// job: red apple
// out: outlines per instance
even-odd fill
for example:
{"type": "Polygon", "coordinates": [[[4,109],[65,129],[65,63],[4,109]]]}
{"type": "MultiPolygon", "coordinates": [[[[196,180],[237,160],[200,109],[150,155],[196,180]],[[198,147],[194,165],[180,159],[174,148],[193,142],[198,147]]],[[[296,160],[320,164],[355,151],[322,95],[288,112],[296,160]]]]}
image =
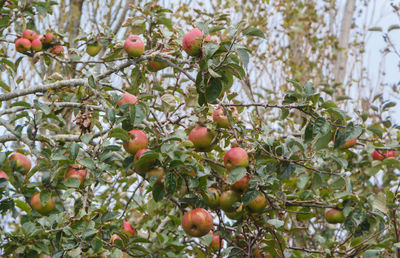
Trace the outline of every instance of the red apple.
{"type": "Polygon", "coordinates": [[[3,178],[7,180],[10,178],[8,176],[4,171],[0,170],[0,178],[3,178]]]}
{"type": "Polygon", "coordinates": [[[222,243],[223,243],[222,240],[220,244],[220,237],[219,235],[215,235],[211,230],[209,233],[212,237],[213,239],[209,246],[212,250],[217,251],[219,250],[222,243]]]}
{"type": "Polygon", "coordinates": [[[263,194],[261,193],[259,193],[257,197],[249,203],[248,202],[248,207],[250,211],[256,213],[260,213],[266,208],[267,204],[267,200],[263,194]]]}
{"type": "Polygon", "coordinates": [[[15,47],[17,52],[24,53],[30,50],[31,48],[31,41],[25,38],[18,38],[15,43],[15,47]]]}
{"type": "Polygon", "coordinates": [[[326,211],[325,216],[326,221],[331,224],[335,224],[344,222],[345,220],[345,218],[343,212],[339,210],[333,208],[326,211]]]}
{"type": "Polygon", "coordinates": [[[131,237],[133,236],[135,231],[134,230],[131,224],[132,223],[127,222],[129,221],[124,221],[123,224],[123,230],[122,232],[128,236],[131,237]]]}
{"type": "Polygon", "coordinates": [[[220,195],[218,190],[214,188],[210,187],[206,193],[205,192],[205,196],[204,200],[208,207],[212,209],[215,209],[219,207],[219,205],[220,195]]]}
{"type": "Polygon", "coordinates": [[[130,57],[138,57],[143,54],[144,50],[144,44],[140,37],[136,35],[130,35],[126,40],[124,44],[124,49],[130,57]]]}
{"type": "Polygon", "coordinates": [[[226,191],[225,191],[221,194],[219,202],[220,206],[220,208],[226,212],[233,212],[237,209],[234,206],[235,203],[240,202],[241,199],[240,194],[234,191],[230,190],[226,191]]]}
{"type": "Polygon", "coordinates": [[[113,246],[115,244],[115,240],[117,240],[117,239],[121,241],[122,241],[121,237],[119,235],[115,234],[113,234],[110,239],[110,241],[112,244],[113,246]]]}
{"type": "Polygon", "coordinates": [[[148,143],[148,139],[144,132],[140,130],[136,129],[132,129],[134,130],[129,131],[130,137],[130,139],[128,143],[123,143],[124,150],[128,152],[128,153],[135,154],[141,149],[145,149],[146,148],[148,143]]]}
{"type": "Polygon", "coordinates": [[[36,33],[34,31],[27,29],[23,31],[22,37],[31,41],[35,38],[36,33]]]}
{"type": "Polygon", "coordinates": [[[39,38],[35,38],[37,39],[32,40],[31,46],[32,50],[37,51],[43,50],[42,49],[42,43],[40,39],[39,38]]]}
{"type": "MultiPolygon", "coordinates": [[[[182,46],[186,53],[190,56],[199,56],[201,53],[201,49],[203,38],[204,32],[197,28],[194,28],[186,34],[183,38],[182,42],[182,46]]],[[[209,35],[208,34],[204,40],[204,41],[209,42],[211,39],[209,35]]]]}
{"type": "Polygon", "coordinates": [[[393,150],[387,150],[386,152],[382,152],[382,151],[376,149],[372,154],[373,161],[374,160],[382,160],[389,157],[395,157],[395,151],[393,150]]]}
{"type": "Polygon", "coordinates": [[[141,149],[135,154],[133,163],[135,171],[142,175],[148,172],[154,165],[156,161],[156,159],[152,159],[148,160],[144,163],[138,166],[136,164],[144,153],[150,151],[149,149],[141,149]]]}
{"type": "Polygon", "coordinates": [[[59,45],[55,45],[51,51],[52,54],[57,55],[62,55],[64,51],[64,50],[63,46],[59,45]]]}
{"type": "MultiPolygon", "coordinates": [[[[165,68],[169,66],[164,62],[162,61],[149,60],[149,70],[153,72],[156,72],[165,68]]],[[[163,53],[170,52],[170,50],[165,49],[161,51],[163,53]]]]}
{"type": "Polygon", "coordinates": [[[24,155],[20,153],[16,152],[9,156],[9,162],[13,163],[14,161],[15,165],[15,169],[19,170],[21,167],[23,173],[26,174],[30,171],[32,164],[30,160],[24,155]]]}
{"type": "Polygon", "coordinates": [[[65,179],[71,178],[75,178],[79,180],[81,182],[81,186],[84,182],[86,177],[87,172],[85,168],[79,164],[74,164],[68,171],[65,177],[65,179]]]}
{"type": "Polygon", "coordinates": [[[225,167],[229,170],[231,170],[238,166],[247,167],[249,163],[249,159],[248,155],[246,151],[240,147],[234,147],[225,153],[224,158],[224,163],[225,167]]]}
{"type": "Polygon", "coordinates": [[[237,181],[233,184],[231,185],[231,189],[242,194],[243,193],[249,188],[249,183],[250,177],[247,175],[244,176],[244,177],[237,181]]]}
{"type": "Polygon", "coordinates": [[[55,207],[55,203],[53,199],[50,196],[50,198],[46,204],[43,204],[40,200],[40,193],[35,193],[31,198],[31,204],[32,208],[38,212],[43,215],[46,215],[53,211],[55,207]]]}
{"type": "Polygon", "coordinates": [[[128,93],[124,93],[119,96],[122,97],[117,103],[118,106],[121,106],[123,104],[128,103],[126,104],[131,104],[136,105],[137,103],[137,97],[134,95],[128,93]]]}
{"type": "Polygon", "coordinates": [[[189,134],[189,139],[193,144],[193,145],[197,151],[203,152],[207,152],[211,150],[212,148],[211,144],[214,138],[212,133],[207,127],[199,126],[194,127],[189,134]]]}
{"type": "MultiPolygon", "coordinates": [[[[223,107],[221,107],[219,108],[214,110],[213,115],[213,120],[219,128],[227,128],[230,126],[228,117],[223,107]]],[[[238,115],[237,108],[234,106],[226,109],[230,109],[232,113],[231,115],[231,119],[232,123],[233,123],[237,122],[238,118],[238,115]]]]}
{"type": "Polygon", "coordinates": [[[164,168],[160,167],[159,168],[155,168],[149,171],[147,175],[147,179],[150,183],[151,178],[155,176],[158,176],[157,181],[156,180],[155,184],[162,184],[164,181],[165,172],[164,168]]]}
{"type": "Polygon", "coordinates": [[[47,33],[44,37],[43,43],[44,42],[46,44],[51,44],[54,39],[54,34],[52,33],[47,33]]]}
{"type": "Polygon", "coordinates": [[[201,237],[209,233],[210,231],[213,227],[213,219],[209,212],[202,208],[197,208],[192,210],[185,213],[182,219],[182,227],[187,234],[193,237],[201,237]]]}
{"type": "Polygon", "coordinates": [[[86,51],[90,56],[95,57],[100,51],[102,47],[100,43],[97,41],[93,41],[95,42],[88,43],[87,46],[86,51]]]}

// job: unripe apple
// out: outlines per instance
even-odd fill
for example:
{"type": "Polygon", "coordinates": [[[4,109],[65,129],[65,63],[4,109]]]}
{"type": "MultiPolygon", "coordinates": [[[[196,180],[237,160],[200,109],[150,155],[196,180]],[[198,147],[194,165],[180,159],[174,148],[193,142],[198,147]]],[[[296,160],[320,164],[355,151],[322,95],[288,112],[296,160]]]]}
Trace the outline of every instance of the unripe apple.
{"type": "Polygon", "coordinates": [[[100,43],[97,41],[96,41],[92,43],[88,43],[87,46],[86,51],[90,56],[95,57],[100,51],[102,47],[100,43]]]}
{"type": "Polygon", "coordinates": [[[122,232],[128,236],[131,237],[133,236],[135,231],[134,230],[131,224],[132,223],[127,222],[129,221],[124,221],[123,224],[123,230],[122,232]]]}
{"type": "Polygon", "coordinates": [[[128,143],[123,143],[124,150],[128,152],[128,153],[135,154],[141,149],[145,149],[146,148],[148,143],[148,139],[144,132],[140,130],[136,129],[132,129],[134,130],[129,131],[130,137],[130,139],[128,143]]]}
{"type": "Polygon", "coordinates": [[[225,153],[224,158],[224,164],[225,166],[229,171],[233,169],[238,166],[247,167],[249,163],[249,159],[248,155],[246,151],[240,147],[234,147],[225,153]]]}
{"type": "Polygon", "coordinates": [[[137,103],[137,97],[134,95],[128,93],[124,93],[119,96],[122,97],[117,103],[118,106],[120,106],[126,103],[129,104],[131,104],[136,105],[137,103]]]}
{"type": "Polygon", "coordinates": [[[34,38],[36,39],[32,40],[31,46],[32,50],[37,51],[43,50],[42,49],[42,45],[43,47],[41,40],[38,38],[34,38]]]}
{"type": "Polygon", "coordinates": [[[30,160],[24,155],[20,153],[16,152],[15,152],[8,158],[11,163],[15,162],[15,169],[19,170],[21,167],[23,173],[26,174],[30,171],[32,164],[30,160]]]}
{"type": "Polygon", "coordinates": [[[54,34],[52,33],[47,33],[44,37],[43,43],[44,42],[46,44],[51,44],[54,39],[54,34]]]}
{"type": "Polygon", "coordinates": [[[241,199],[240,194],[234,191],[230,190],[223,192],[220,197],[220,203],[219,201],[220,207],[220,208],[226,212],[233,212],[237,209],[234,206],[235,203],[240,202],[241,199]]]}
{"type": "Polygon", "coordinates": [[[353,138],[355,139],[346,140],[345,144],[340,148],[344,148],[343,149],[352,147],[356,144],[357,140],[357,138],[353,138]]]}
{"type": "Polygon", "coordinates": [[[381,151],[376,149],[372,154],[373,161],[374,160],[382,160],[389,157],[395,157],[395,151],[393,150],[388,150],[385,152],[381,152],[381,151]]]}
{"type": "Polygon", "coordinates": [[[3,178],[7,180],[10,178],[8,176],[4,171],[0,170],[0,178],[3,178]]]}
{"type": "Polygon", "coordinates": [[[261,193],[259,193],[257,197],[249,203],[248,202],[248,207],[251,212],[260,213],[266,208],[267,204],[267,200],[263,194],[261,193]]]}
{"type": "Polygon", "coordinates": [[[220,195],[218,190],[214,188],[208,188],[208,190],[205,194],[204,202],[205,200],[205,202],[209,208],[214,209],[218,208],[219,206],[220,195]]]}
{"type": "MultiPolygon", "coordinates": [[[[155,72],[156,72],[165,68],[169,66],[164,62],[162,61],[149,60],[149,64],[148,66],[150,71],[155,72]]],[[[165,49],[160,52],[165,53],[170,52],[170,50],[165,49]]]]}
{"type": "Polygon", "coordinates": [[[119,235],[115,234],[113,234],[110,239],[110,241],[112,244],[113,246],[115,244],[115,240],[117,240],[117,239],[121,241],[122,241],[121,237],[119,235]]]}
{"type": "Polygon", "coordinates": [[[59,45],[55,45],[51,51],[52,54],[57,55],[62,55],[64,51],[64,50],[63,46],[59,45]]]}
{"type": "Polygon", "coordinates": [[[15,47],[17,52],[24,53],[30,50],[31,48],[31,41],[25,38],[18,38],[15,43],[15,47]]]}
{"type": "Polygon", "coordinates": [[[250,177],[247,175],[244,176],[244,177],[237,181],[233,184],[231,185],[231,189],[242,194],[249,188],[249,183],[250,177]]]}
{"type": "Polygon", "coordinates": [[[182,227],[186,233],[187,234],[193,237],[201,237],[209,233],[210,231],[213,227],[213,219],[209,212],[202,208],[197,208],[192,210],[185,213],[182,219],[182,227]]]}
{"type": "Polygon", "coordinates": [[[81,182],[81,186],[84,182],[86,177],[87,172],[85,168],[79,164],[75,164],[71,166],[71,167],[68,171],[65,176],[65,179],[71,178],[75,178],[79,180],[81,182]]]}
{"type": "MultiPolygon", "coordinates": [[[[204,32],[197,28],[194,28],[186,34],[183,38],[182,42],[182,46],[186,53],[190,56],[199,56],[201,53],[201,49],[203,38],[204,32]]],[[[211,39],[209,35],[208,34],[204,40],[205,42],[209,42],[211,39]]]]}
{"type": "Polygon", "coordinates": [[[335,224],[344,222],[345,220],[345,218],[343,212],[339,210],[333,208],[326,211],[325,216],[326,221],[331,224],[335,224]]]}
{"type": "Polygon", "coordinates": [[[27,29],[23,31],[22,37],[31,41],[35,38],[36,33],[34,31],[27,29]]]}
{"type": "Polygon", "coordinates": [[[130,35],[126,40],[124,44],[124,49],[130,57],[138,57],[143,54],[144,50],[144,44],[140,37],[136,35],[130,35]]]}
{"type": "Polygon", "coordinates": [[[38,212],[43,215],[46,215],[53,211],[55,207],[55,203],[52,197],[51,196],[47,203],[43,204],[40,200],[40,193],[35,193],[31,198],[31,204],[32,208],[38,212]]]}
{"type": "Polygon", "coordinates": [[[222,240],[220,245],[220,237],[219,235],[215,235],[211,230],[209,234],[211,235],[213,239],[209,246],[212,250],[217,251],[221,248],[220,247],[223,242],[222,240]]]}
{"type": "Polygon", "coordinates": [[[155,184],[162,184],[164,182],[165,172],[164,168],[160,167],[159,168],[155,168],[149,171],[147,175],[147,178],[150,183],[151,178],[153,177],[158,176],[157,181],[156,180],[155,184]]]}
{"type": "Polygon", "coordinates": [[[207,152],[211,150],[212,148],[211,144],[214,138],[212,132],[206,127],[200,126],[196,126],[198,127],[193,128],[189,134],[189,139],[193,144],[197,152],[198,151],[203,152],[207,152]]]}
{"type": "Polygon", "coordinates": [[[149,149],[141,149],[135,154],[133,163],[135,171],[136,171],[140,174],[143,175],[149,171],[154,165],[156,161],[156,159],[152,159],[148,160],[144,163],[138,166],[136,164],[144,153],[150,151],[149,149]]]}
{"type": "MultiPolygon", "coordinates": [[[[214,110],[213,115],[213,120],[216,125],[221,128],[227,128],[230,126],[228,116],[226,115],[229,115],[225,113],[225,109],[222,107],[219,108],[214,110]]],[[[228,110],[229,108],[232,112],[231,120],[233,124],[234,123],[237,122],[239,113],[238,115],[237,108],[235,106],[227,108],[228,110]]]]}

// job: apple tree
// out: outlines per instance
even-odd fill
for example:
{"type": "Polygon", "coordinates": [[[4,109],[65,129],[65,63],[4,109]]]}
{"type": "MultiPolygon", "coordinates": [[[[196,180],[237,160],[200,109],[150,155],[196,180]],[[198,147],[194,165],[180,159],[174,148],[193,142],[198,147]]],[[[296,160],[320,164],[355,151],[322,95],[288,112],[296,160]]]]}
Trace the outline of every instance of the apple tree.
{"type": "MultiPolygon", "coordinates": [[[[47,1],[11,1],[1,2],[0,31],[1,57],[0,170],[0,255],[16,257],[277,257],[366,257],[399,255],[400,237],[398,219],[399,169],[399,127],[391,122],[389,112],[396,104],[389,100],[376,107],[382,120],[372,123],[365,114],[346,110],[308,75],[306,80],[298,73],[286,82],[284,90],[277,88],[275,94],[281,99],[246,98],[239,84],[244,83],[251,89],[251,58],[264,48],[266,30],[245,20],[237,21],[222,12],[206,13],[192,8],[189,13],[201,14],[203,19],[191,20],[187,17],[177,17],[172,10],[153,2],[125,6],[115,25],[97,24],[88,16],[79,20],[62,18],[63,2],[47,1]],[[81,29],[83,22],[98,27],[89,33],[81,29]],[[66,26],[53,25],[55,11],[66,26]]],[[[71,10],[82,13],[83,1],[71,1],[71,10]]],[[[105,11],[94,7],[100,1],[88,1],[87,11],[105,11]]]]}

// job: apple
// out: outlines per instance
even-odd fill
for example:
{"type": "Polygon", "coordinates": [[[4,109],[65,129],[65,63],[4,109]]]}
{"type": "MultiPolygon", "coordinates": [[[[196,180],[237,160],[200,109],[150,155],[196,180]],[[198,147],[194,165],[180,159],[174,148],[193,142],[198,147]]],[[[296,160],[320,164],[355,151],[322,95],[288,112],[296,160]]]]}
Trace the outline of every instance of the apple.
{"type": "Polygon", "coordinates": [[[148,143],[148,139],[144,132],[140,130],[136,129],[132,129],[134,130],[129,131],[130,137],[130,139],[128,143],[123,142],[123,146],[126,152],[133,154],[136,154],[139,150],[144,149],[146,148],[148,143]]]}
{"type": "Polygon", "coordinates": [[[44,42],[46,44],[51,44],[54,39],[54,34],[52,33],[47,33],[44,37],[43,43],[44,42]]]}
{"type": "Polygon", "coordinates": [[[237,209],[234,206],[235,203],[240,202],[241,199],[240,194],[232,190],[229,190],[225,191],[221,194],[219,202],[220,208],[226,212],[233,212],[237,209]]]}
{"type": "Polygon", "coordinates": [[[247,175],[244,176],[244,177],[237,181],[233,184],[231,185],[231,189],[242,194],[249,188],[249,183],[250,177],[247,175]]]}
{"type": "Polygon", "coordinates": [[[102,47],[100,43],[97,41],[89,43],[87,45],[86,51],[90,56],[95,57],[100,51],[102,47]]]}
{"type": "Polygon", "coordinates": [[[127,222],[129,221],[124,221],[123,224],[123,230],[122,232],[128,236],[131,237],[133,236],[135,231],[134,230],[131,224],[132,223],[127,222]]]}
{"type": "Polygon", "coordinates": [[[24,155],[20,153],[16,152],[9,156],[9,162],[13,163],[14,161],[15,165],[15,169],[19,170],[21,167],[23,173],[26,174],[30,171],[32,164],[30,160],[24,155]]]}
{"type": "MultiPolygon", "coordinates": [[[[150,71],[155,72],[156,72],[165,68],[169,66],[164,62],[162,61],[149,60],[149,62],[148,66],[150,71]]],[[[163,53],[170,52],[170,50],[165,49],[161,51],[163,53]]]]}
{"type": "Polygon", "coordinates": [[[137,97],[134,95],[128,93],[124,93],[119,96],[122,97],[117,103],[118,106],[120,106],[126,103],[129,104],[131,104],[136,105],[137,103],[137,97]]]}
{"type": "Polygon", "coordinates": [[[144,163],[138,166],[135,165],[139,160],[143,154],[144,153],[150,151],[149,149],[142,149],[136,152],[138,153],[135,154],[133,163],[135,171],[139,172],[140,175],[147,173],[154,165],[156,161],[156,159],[152,159],[148,160],[144,163]]]}
{"type": "Polygon", "coordinates": [[[193,128],[189,134],[189,139],[193,144],[194,148],[195,147],[196,151],[204,152],[208,152],[212,149],[212,145],[211,144],[213,140],[214,137],[212,132],[206,127],[197,125],[193,128]]]}
{"type": "Polygon", "coordinates": [[[160,167],[159,168],[155,168],[149,171],[147,175],[147,178],[150,183],[151,178],[155,176],[159,176],[158,177],[155,183],[156,184],[162,184],[164,181],[165,172],[164,168],[160,167]]]}
{"type": "Polygon", "coordinates": [[[212,209],[215,209],[219,207],[220,195],[218,190],[214,188],[210,187],[206,193],[205,192],[205,196],[204,200],[208,207],[212,209]]]}
{"type": "Polygon", "coordinates": [[[372,152],[372,156],[373,160],[382,160],[389,157],[395,157],[395,151],[393,150],[388,150],[384,153],[379,150],[375,149],[373,153],[372,152]]]}
{"type": "Polygon", "coordinates": [[[71,167],[68,171],[65,176],[65,179],[71,178],[75,178],[79,180],[81,182],[81,186],[84,182],[86,177],[87,172],[85,168],[79,164],[75,164],[71,166],[71,167]]]}
{"type": "Polygon", "coordinates": [[[8,176],[4,171],[0,170],[0,178],[3,178],[7,180],[10,178],[8,176]]]}
{"type": "MultiPolygon", "coordinates": [[[[214,110],[213,115],[213,120],[216,125],[221,128],[227,128],[230,126],[228,117],[226,113],[225,114],[225,109],[222,107],[219,108],[214,110]]],[[[235,106],[227,108],[230,109],[232,113],[231,118],[232,123],[235,123],[238,119],[238,115],[237,108],[235,106]]]]}
{"type": "Polygon", "coordinates": [[[30,50],[31,48],[31,41],[25,38],[18,38],[15,43],[15,47],[17,52],[24,53],[30,50]]]}
{"type": "Polygon", "coordinates": [[[31,41],[35,38],[36,33],[34,31],[27,29],[23,31],[22,37],[31,41]]]}
{"type": "Polygon", "coordinates": [[[215,235],[211,230],[209,233],[212,237],[213,240],[212,241],[209,246],[212,250],[217,251],[219,250],[222,243],[222,240],[220,244],[220,237],[219,235],[215,235]]]}
{"type": "Polygon", "coordinates": [[[250,211],[256,213],[260,213],[266,208],[267,204],[267,200],[263,194],[261,193],[259,193],[257,197],[249,203],[248,202],[248,207],[250,211]]]}
{"type": "Polygon", "coordinates": [[[331,224],[335,224],[344,222],[345,220],[345,218],[343,212],[339,210],[333,208],[326,211],[325,216],[326,221],[331,224]]]}
{"type": "MultiPolygon", "coordinates": [[[[195,28],[190,31],[184,35],[182,42],[182,46],[185,52],[190,56],[199,56],[201,53],[201,49],[203,38],[204,32],[197,28],[195,28]]],[[[211,39],[209,35],[208,34],[204,40],[204,41],[209,42],[211,39]]]]}
{"type": "Polygon", "coordinates": [[[37,51],[41,51],[42,49],[42,45],[43,47],[41,40],[38,38],[34,38],[36,39],[32,40],[31,46],[32,50],[37,51]]]}
{"type": "Polygon", "coordinates": [[[43,204],[40,200],[40,193],[36,193],[32,195],[31,200],[31,204],[32,208],[38,212],[43,215],[46,215],[53,211],[55,207],[55,203],[52,197],[51,196],[47,203],[43,204]]]}
{"type": "Polygon", "coordinates": [[[245,210],[243,209],[243,205],[241,204],[235,211],[229,212],[225,211],[225,214],[229,219],[234,220],[239,220],[243,218],[245,214],[245,210]]]}
{"type": "Polygon", "coordinates": [[[248,155],[246,151],[240,147],[234,147],[225,153],[224,158],[224,164],[226,168],[230,171],[236,167],[238,166],[247,167],[249,163],[249,159],[248,155]]]}
{"type": "Polygon", "coordinates": [[[192,210],[185,213],[182,219],[182,227],[186,233],[187,234],[193,237],[201,237],[209,233],[210,231],[213,227],[213,219],[209,212],[202,208],[197,208],[192,210]]]}
{"type": "Polygon", "coordinates": [[[126,40],[123,47],[125,51],[126,51],[129,57],[138,57],[143,54],[144,50],[144,44],[140,37],[136,35],[130,35],[126,40]]]}
{"type": "Polygon", "coordinates": [[[115,240],[117,240],[117,239],[121,241],[122,241],[121,237],[119,235],[115,234],[113,234],[110,239],[110,241],[112,244],[113,246],[115,244],[115,240]]]}
{"type": "Polygon", "coordinates": [[[63,46],[59,45],[55,45],[51,51],[52,54],[57,55],[62,55],[64,51],[64,50],[63,46]]]}

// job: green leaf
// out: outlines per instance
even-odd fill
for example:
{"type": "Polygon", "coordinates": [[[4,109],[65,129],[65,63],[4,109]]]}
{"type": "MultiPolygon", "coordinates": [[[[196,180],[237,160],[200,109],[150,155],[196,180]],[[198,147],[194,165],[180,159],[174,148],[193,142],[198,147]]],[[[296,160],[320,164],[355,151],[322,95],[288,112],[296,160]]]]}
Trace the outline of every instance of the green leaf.
{"type": "Polygon", "coordinates": [[[97,238],[94,238],[91,242],[94,254],[95,253],[96,253],[100,251],[102,247],[102,242],[99,238],[95,237],[97,238]]]}
{"type": "Polygon", "coordinates": [[[162,200],[165,195],[165,193],[164,186],[161,184],[155,184],[153,187],[152,193],[154,201],[158,202],[162,200]]]}
{"type": "Polygon", "coordinates": [[[73,177],[71,178],[69,178],[63,181],[63,183],[66,187],[75,188],[79,188],[79,187],[81,183],[78,178],[73,177]]]}
{"type": "Polygon", "coordinates": [[[242,48],[238,48],[237,51],[239,55],[244,67],[247,67],[250,57],[249,59],[249,54],[247,50],[242,48]]]}
{"type": "Polygon", "coordinates": [[[230,173],[228,177],[227,182],[231,184],[236,182],[241,179],[246,175],[247,171],[245,167],[239,166],[237,167],[235,167],[230,173]]]}
{"type": "Polygon", "coordinates": [[[88,78],[88,82],[89,86],[95,89],[97,88],[96,82],[93,75],[90,75],[88,78]]]}
{"type": "Polygon", "coordinates": [[[205,47],[205,57],[208,59],[210,59],[215,53],[219,48],[219,44],[211,42],[210,43],[206,43],[204,49],[205,47]]]}
{"type": "Polygon", "coordinates": [[[113,138],[112,137],[120,139],[124,141],[125,142],[129,142],[130,138],[129,133],[126,131],[120,128],[114,128],[109,131],[109,138],[113,138]]]}
{"type": "Polygon", "coordinates": [[[319,150],[327,147],[329,143],[332,139],[333,136],[331,131],[328,131],[327,134],[326,134],[319,138],[318,139],[315,143],[314,146],[316,150],[319,150]]]}
{"type": "Polygon", "coordinates": [[[76,159],[79,152],[79,146],[76,142],[72,142],[70,146],[70,153],[71,159],[75,160],[76,159]]]}
{"type": "Polygon", "coordinates": [[[296,168],[294,164],[287,162],[282,162],[281,165],[281,172],[278,177],[279,179],[283,179],[288,178],[292,175],[296,168]]]}
{"type": "Polygon", "coordinates": [[[371,125],[366,129],[372,132],[380,138],[382,138],[383,134],[383,130],[381,126],[378,124],[375,124],[371,125]]]}
{"type": "Polygon", "coordinates": [[[255,199],[258,195],[259,194],[258,191],[254,190],[249,190],[251,191],[247,191],[242,197],[242,202],[246,205],[255,199]]]}
{"type": "Polygon", "coordinates": [[[22,210],[28,213],[28,215],[31,211],[31,208],[30,207],[26,202],[19,200],[14,200],[16,206],[22,210]]]}
{"type": "Polygon", "coordinates": [[[10,92],[10,88],[6,83],[1,80],[0,81],[0,87],[5,90],[5,91],[10,92]]]}
{"type": "Polygon", "coordinates": [[[263,38],[265,38],[265,37],[264,33],[260,30],[256,28],[252,28],[250,27],[251,28],[247,28],[243,31],[243,35],[251,36],[255,36],[263,38]]]}
{"type": "Polygon", "coordinates": [[[342,147],[345,144],[346,140],[345,131],[341,129],[337,130],[335,137],[334,146],[335,149],[342,147]]]}
{"type": "Polygon", "coordinates": [[[51,197],[51,193],[46,191],[41,191],[40,195],[40,199],[41,203],[45,204],[49,201],[51,197]]]}
{"type": "Polygon", "coordinates": [[[172,195],[175,191],[177,187],[177,175],[174,173],[171,172],[167,173],[165,180],[165,186],[167,190],[168,194],[168,195],[172,195]]]}
{"type": "Polygon", "coordinates": [[[382,108],[382,111],[384,111],[392,107],[396,106],[396,103],[394,102],[388,102],[384,104],[382,108]]]}
{"type": "Polygon", "coordinates": [[[97,230],[93,229],[86,229],[86,230],[82,232],[82,237],[85,239],[94,235],[97,233],[97,230]]]}
{"type": "Polygon", "coordinates": [[[215,101],[220,95],[222,91],[222,85],[220,80],[215,78],[210,78],[209,83],[206,89],[206,94],[205,94],[207,102],[210,103],[214,103],[215,101]]]}

